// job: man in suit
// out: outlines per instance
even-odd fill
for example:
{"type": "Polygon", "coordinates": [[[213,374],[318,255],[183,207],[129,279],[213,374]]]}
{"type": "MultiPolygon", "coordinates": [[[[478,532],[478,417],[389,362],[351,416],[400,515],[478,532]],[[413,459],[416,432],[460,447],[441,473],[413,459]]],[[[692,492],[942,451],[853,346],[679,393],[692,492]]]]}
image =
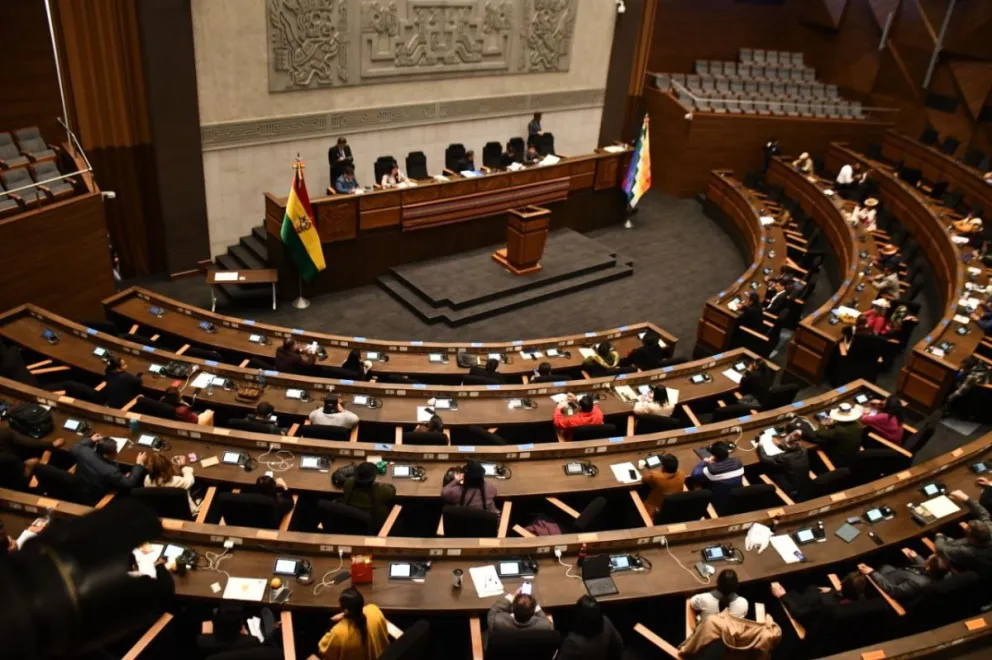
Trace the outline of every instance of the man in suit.
{"type": "Polygon", "coordinates": [[[537,163],[541,160],[541,156],[538,152],[536,146],[532,142],[527,148],[526,153],[524,157],[524,163],[529,165],[537,163]]]}
{"type": "MultiPolygon", "coordinates": [[[[955,491],[950,494],[950,498],[968,509],[972,517],[966,524],[967,530],[964,538],[952,539],[939,532],[935,538],[936,554],[959,570],[972,570],[987,578],[992,576],[992,517],[987,509],[961,491],[955,491]]],[[[988,488],[990,483],[986,478],[980,478],[977,483],[984,488],[988,488]]]]}
{"type": "Polygon", "coordinates": [[[512,144],[507,142],[505,151],[501,154],[500,161],[500,167],[504,169],[508,168],[515,160],[515,152],[512,144]]]}
{"type": "Polygon", "coordinates": [[[642,370],[652,370],[660,367],[661,363],[664,359],[665,354],[660,338],[655,332],[648,330],[641,339],[642,345],[632,350],[625,359],[621,362],[621,366],[633,365],[642,370]]]}
{"type": "Polygon", "coordinates": [[[554,382],[561,378],[552,374],[552,365],[546,361],[540,363],[530,379],[530,383],[543,383],[554,382]]]}
{"type": "Polygon", "coordinates": [[[487,614],[488,630],[488,637],[487,644],[495,637],[511,636],[522,630],[552,630],[553,627],[546,614],[540,607],[532,595],[522,593],[519,588],[514,595],[507,594],[505,598],[499,598],[492,606],[487,614]]]}
{"type": "Polygon", "coordinates": [[[92,437],[83,439],[70,450],[76,461],[76,476],[82,480],[87,494],[94,502],[110,492],[125,492],[142,485],[146,470],[144,465],[147,455],[143,452],[138,454],[134,468],[126,475],[115,461],[117,456],[117,443],[110,438],[106,438],[94,433],[92,437]]]}
{"type": "Polygon", "coordinates": [[[334,183],[344,172],[346,167],[354,165],[351,148],[348,145],[345,137],[339,137],[335,146],[329,149],[328,155],[331,174],[331,182],[334,183]]]}
{"type": "Polygon", "coordinates": [[[348,194],[353,192],[361,187],[354,174],[354,169],[352,165],[347,165],[339,176],[334,179],[334,190],[340,194],[348,194]]]}
{"type": "Polygon", "coordinates": [[[456,170],[457,172],[470,171],[476,171],[474,160],[474,150],[468,150],[463,157],[459,159],[456,170]]]}
{"type": "Polygon", "coordinates": [[[469,374],[475,377],[485,379],[491,384],[500,384],[505,382],[505,378],[497,372],[500,362],[497,358],[489,358],[486,362],[484,366],[474,366],[469,369],[469,374]]]}
{"type": "Polygon", "coordinates": [[[935,553],[925,560],[911,549],[905,547],[904,552],[910,560],[911,565],[905,568],[897,568],[890,565],[884,565],[877,571],[864,564],[859,564],[858,568],[861,573],[873,579],[878,586],[889,596],[901,602],[906,602],[923,594],[926,589],[935,582],[944,578],[949,572],[949,564],[935,553]]]}
{"type": "Polygon", "coordinates": [[[805,440],[820,445],[834,464],[838,467],[848,467],[856,458],[861,445],[863,430],[860,420],[864,411],[862,406],[842,403],[839,407],[832,409],[826,418],[820,422],[820,428],[814,433],[807,424],[803,423],[800,429],[805,440]]]}
{"type": "Polygon", "coordinates": [[[739,325],[750,329],[761,334],[766,334],[766,327],[764,323],[763,309],[758,294],[753,291],[746,293],[745,305],[740,309],[739,325]]]}
{"type": "Polygon", "coordinates": [[[862,600],[868,580],[860,572],[854,571],[845,576],[841,582],[841,587],[839,591],[829,587],[818,587],[812,584],[804,591],[799,593],[787,592],[777,583],[773,584],[771,588],[773,596],[780,600],[794,618],[804,625],[808,626],[815,621],[825,608],[832,605],[846,605],[862,600]]]}

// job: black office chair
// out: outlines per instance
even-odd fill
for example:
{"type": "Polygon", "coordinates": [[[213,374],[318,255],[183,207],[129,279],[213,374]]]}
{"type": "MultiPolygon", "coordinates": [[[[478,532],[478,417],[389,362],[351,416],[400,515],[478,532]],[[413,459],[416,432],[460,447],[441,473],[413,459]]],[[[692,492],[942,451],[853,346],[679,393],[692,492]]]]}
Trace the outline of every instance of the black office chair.
{"type": "Polygon", "coordinates": [[[278,529],[281,522],[277,509],[275,498],[267,495],[252,493],[219,493],[216,497],[216,504],[226,525],[272,529],[278,529]]]}
{"type": "Polygon", "coordinates": [[[406,164],[407,176],[411,179],[429,179],[426,156],[423,151],[410,152],[406,158],[406,164]]]}
{"type": "Polygon", "coordinates": [[[257,370],[258,369],[274,371],[275,367],[273,363],[270,363],[255,357],[253,357],[248,359],[248,364],[247,362],[246,368],[257,370]]]}
{"type": "Polygon", "coordinates": [[[106,395],[102,392],[82,383],[75,381],[64,381],[61,385],[61,389],[65,390],[65,395],[69,397],[98,405],[106,405],[106,395]]]}
{"type": "Polygon", "coordinates": [[[397,162],[394,157],[388,155],[379,157],[374,164],[375,183],[379,184],[384,176],[389,173],[397,162]]]}
{"type": "Polygon", "coordinates": [[[32,475],[38,480],[38,490],[43,494],[55,499],[67,501],[85,505],[92,505],[97,503],[88,493],[81,478],[60,469],[44,464],[37,464],[32,475]]]}
{"type": "Polygon", "coordinates": [[[555,154],[555,148],[554,135],[551,133],[545,133],[539,137],[537,149],[541,155],[551,155],[555,154]]]}
{"type": "Polygon", "coordinates": [[[169,487],[140,487],[131,490],[130,496],[138,499],[146,504],[161,518],[167,518],[181,520],[192,520],[187,491],[183,488],[169,487]]]}
{"type": "Polygon", "coordinates": [[[138,414],[145,415],[167,419],[176,419],[174,406],[145,396],[140,396],[129,411],[138,414]]]}
{"type": "Polygon", "coordinates": [[[513,149],[515,155],[514,160],[517,162],[522,162],[523,156],[525,154],[527,146],[522,137],[514,137],[509,140],[509,143],[513,149]]]}
{"type": "Polygon", "coordinates": [[[865,446],[870,447],[858,452],[850,467],[855,485],[863,485],[908,468],[913,460],[886,447],[873,448],[868,440],[865,446]]]}
{"type": "Polygon", "coordinates": [[[960,145],[960,141],[952,137],[946,137],[940,147],[941,152],[952,157],[960,145]]]}
{"type": "Polygon", "coordinates": [[[725,504],[722,508],[721,515],[730,515],[774,508],[786,504],[778,497],[774,485],[762,484],[738,487],[731,490],[725,504]]]}
{"type": "Polygon", "coordinates": [[[787,405],[794,401],[800,389],[799,384],[788,384],[784,385],[771,386],[765,395],[761,410],[769,410],[787,405]]]}
{"type": "Polygon", "coordinates": [[[24,464],[20,457],[8,451],[5,450],[0,453],[0,488],[25,492],[29,490],[29,483],[24,473],[24,464]]]}
{"type": "Polygon", "coordinates": [[[635,434],[643,434],[656,433],[685,428],[685,423],[679,419],[674,417],[650,414],[641,414],[636,416],[635,421],[635,434]]]}
{"type": "Polygon", "coordinates": [[[458,172],[460,168],[460,164],[465,157],[467,152],[465,146],[459,142],[448,146],[445,151],[445,168],[454,172],[458,172]]]}
{"type": "Polygon", "coordinates": [[[205,660],[283,660],[284,656],[283,650],[281,646],[260,645],[247,648],[234,649],[214,654],[207,656],[205,660]]]}
{"type": "Polygon", "coordinates": [[[402,443],[409,445],[427,445],[432,446],[448,444],[448,438],[443,432],[413,431],[407,431],[402,434],[402,443]]]}
{"type": "MultiPolygon", "coordinates": [[[[904,437],[902,447],[915,455],[919,453],[931,440],[935,433],[936,427],[932,422],[928,422],[917,428],[916,432],[904,437]]],[[[985,388],[973,388],[977,391],[985,388]]]]}
{"type": "Polygon", "coordinates": [[[842,605],[831,604],[823,608],[822,612],[807,628],[806,638],[802,642],[805,653],[796,654],[802,657],[825,657],[864,646],[868,646],[888,638],[888,629],[894,622],[895,615],[886,601],[881,598],[873,598],[842,605]],[[864,625],[864,621],[871,621],[872,625],[868,626],[864,625]]]}
{"type": "Polygon", "coordinates": [[[806,497],[808,499],[813,499],[842,491],[852,484],[852,477],[851,470],[845,466],[834,470],[820,474],[808,482],[806,497]]]}
{"type": "Polygon", "coordinates": [[[430,637],[430,624],[425,620],[421,619],[405,629],[400,637],[392,642],[388,648],[379,656],[378,660],[427,660],[430,637]]]}
{"type": "Polygon", "coordinates": [[[882,161],[882,145],[879,143],[870,143],[866,150],[866,156],[870,159],[877,161],[882,161]]]}
{"type": "Polygon", "coordinates": [[[500,378],[467,374],[462,377],[462,385],[469,386],[474,386],[495,385],[502,384],[500,378]]]}
{"type": "Polygon", "coordinates": [[[487,142],[483,149],[483,165],[491,169],[497,169],[501,167],[502,144],[496,142],[487,142]]]}
{"type": "Polygon", "coordinates": [[[608,503],[607,499],[602,496],[598,496],[591,501],[581,512],[578,518],[575,518],[570,525],[566,525],[569,529],[568,533],[584,533],[598,530],[597,523],[602,515],[606,510],[608,503]]]}
{"type": "Polygon", "coordinates": [[[516,630],[512,635],[491,635],[485,653],[485,660],[552,660],[555,656],[561,643],[561,634],[554,630],[530,629],[516,630]]]}
{"type": "Polygon", "coordinates": [[[445,505],[442,509],[442,519],[444,523],[444,534],[446,538],[468,538],[479,537],[491,538],[497,536],[500,522],[500,515],[476,508],[454,505],[445,505]]]}
{"type": "Polygon", "coordinates": [[[947,190],[949,183],[946,181],[939,181],[934,184],[929,194],[930,197],[936,200],[942,200],[947,190]]]}
{"type": "Polygon", "coordinates": [[[919,141],[928,146],[932,146],[936,144],[939,138],[938,132],[933,127],[926,127],[921,134],[919,141]]]}
{"type": "Polygon", "coordinates": [[[504,446],[510,444],[509,441],[481,426],[473,425],[464,428],[464,439],[468,439],[468,443],[455,442],[455,438],[451,439],[454,444],[468,444],[473,446],[477,445],[492,446],[504,446]]]}
{"type": "Polygon", "coordinates": [[[205,360],[210,360],[218,362],[225,362],[224,356],[217,351],[208,349],[199,348],[191,345],[184,353],[185,356],[205,360]]]}
{"type": "Polygon", "coordinates": [[[735,404],[714,409],[711,415],[711,421],[712,423],[734,419],[752,414],[751,413],[751,407],[744,404],[735,404]]]}
{"type": "Polygon", "coordinates": [[[654,524],[659,525],[695,521],[707,516],[707,508],[712,500],[712,492],[706,488],[672,494],[665,497],[661,509],[655,516],[654,524]]]}
{"type": "Polygon", "coordinates": [[[232,429],[242,431],[266,434],[281,435],[281,430],[277,425],[255,420],[250,420],[242,418],[232,418],[227,421],[227,426],[232,429]]]}
{"type": "Polygon", "coordinates": [[[297,435],[301,437],[326,440],[350,441],[351,430],[343,427],[324,425],[303,424],[298,427],[297,435]]]}
{"type": "Polygon", "coordinates": [[[119,331],[116,325],[110,321],[102,320],[86,320],[81,322],[81,324],[87,327],[112,336],[117,336],[119,331]]]}
{"type": "Polygon", "coordinates": [[[378,532],[374,527],[372,518],[370,514],[354,507],[337,501],[319,500],[316,505],[316,518],[321,524],[323,533],[332,534],[346,534],[365,535],[374,534],[378,532]]]}
{"type": "Polygon", "coordinates": [[[617,426],[607,423],[595,425],[585,425],[572,428],[571,433],[571,439],[575,441],[584,440],[588,440],[603,439],[618,436],[617,426]]]}

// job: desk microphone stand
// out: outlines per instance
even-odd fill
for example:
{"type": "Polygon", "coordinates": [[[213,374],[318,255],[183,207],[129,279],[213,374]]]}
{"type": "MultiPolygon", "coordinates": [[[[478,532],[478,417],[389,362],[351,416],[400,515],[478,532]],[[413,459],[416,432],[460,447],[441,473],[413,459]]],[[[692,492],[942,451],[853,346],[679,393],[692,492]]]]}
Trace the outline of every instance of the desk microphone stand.
{"type": "Polygon", "coordinates": [[[292,304],[295,308],[300,309],[307,309],[310,305],[310,301],[304,297],[303,292],[303,288],[302,277],[298,275],[299,287],[299,296],[293,300],[292,304]]]}

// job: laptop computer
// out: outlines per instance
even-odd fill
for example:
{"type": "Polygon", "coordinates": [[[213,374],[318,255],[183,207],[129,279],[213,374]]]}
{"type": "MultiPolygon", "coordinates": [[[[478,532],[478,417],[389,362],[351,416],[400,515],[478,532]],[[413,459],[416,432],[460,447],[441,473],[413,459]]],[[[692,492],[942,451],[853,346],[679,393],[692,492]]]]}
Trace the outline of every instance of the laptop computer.
{"type": "Polygon", "coordinates": [[[608,554],[598,554],[587,557],[584,561],[582,567],[582,578],[588,592],[593,598],[618,594],[619,592],[613,579],[610,575],[611,571],[611,562],[608,554]]]}

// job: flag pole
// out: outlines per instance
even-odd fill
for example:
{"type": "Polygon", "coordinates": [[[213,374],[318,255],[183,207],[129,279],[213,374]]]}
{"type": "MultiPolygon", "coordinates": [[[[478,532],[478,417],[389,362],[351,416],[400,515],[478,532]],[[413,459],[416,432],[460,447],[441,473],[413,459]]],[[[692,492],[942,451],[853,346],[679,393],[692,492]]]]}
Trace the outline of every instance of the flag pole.
{"type": "MultiPolygon", "coordinates": [[[[298,274],[298,297],[292,301],[293,307],[297,309],[305,309],[310,306],[310,302],[303,294],[303,283],[302,276],[298,274]]],[[[300,159],[300,155],[298,152],[297,156],[297,160],[292,166],[296,173],[297,178],[305,166],[300,159]]]]}

